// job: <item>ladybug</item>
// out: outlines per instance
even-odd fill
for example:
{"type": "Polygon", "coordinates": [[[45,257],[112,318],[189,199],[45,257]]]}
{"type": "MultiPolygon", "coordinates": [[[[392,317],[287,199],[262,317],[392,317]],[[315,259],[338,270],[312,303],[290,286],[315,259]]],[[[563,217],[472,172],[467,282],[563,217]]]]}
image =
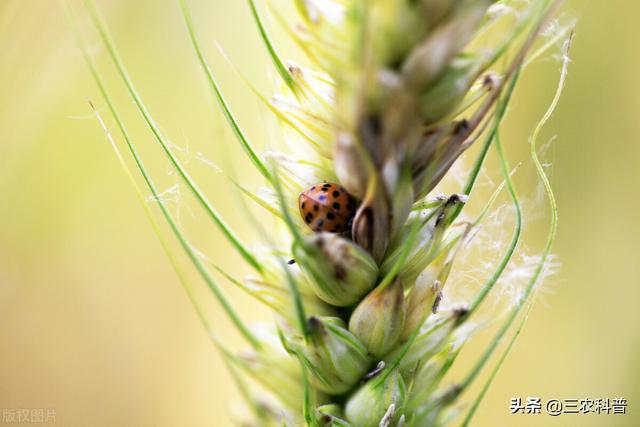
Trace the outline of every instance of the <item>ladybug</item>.
{"type": "Polygon", "coordinates": [[[318,232],[322,231],[340,233],[350,230],[352,220],[355,215],[356,209],[356,199],[345,190],[342,186],[332,183],[319,183],[314,185],[300,194],[298,201],[300,213],[305,222],[313,231],[318,232]]]}

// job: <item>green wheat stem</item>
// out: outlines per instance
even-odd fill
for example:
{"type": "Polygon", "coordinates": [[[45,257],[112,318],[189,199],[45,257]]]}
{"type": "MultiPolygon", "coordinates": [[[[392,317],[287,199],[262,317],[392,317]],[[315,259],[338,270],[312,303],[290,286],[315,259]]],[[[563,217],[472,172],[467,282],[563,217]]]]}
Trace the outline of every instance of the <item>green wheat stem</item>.
{"type": "MultiPolygon", "coordinates": [[[[565,44],[563,53],[564,57],[557,88],[552,101],[542,118],[535,127],[530,140],[530,154],[538,175],[544,186],[548,201],[551,218],[545,246],[541,257],[523,295],[502,328],[496,336],[493,342],[479,363],[485,363],[511,325],[534,290],[535,285],[543,271],[547,260],[550,254],[557,232],[558,217],[557,204],[552,187],[540,160],[537,150],[537,142],[541,131],[557,107],[566,82],[569,61],[568,56],[573,36],[573,31],[565,44]]],[[[530,303],[522,321],[497,364],[467,415],[464,426],[468,425],[492,382],[518,337],[531,308],[530,303]]]]}
{"type": "MultiPolygon", "coordinates": [[[[564,0],[555,0],[550,2],[548,7],[542,9],[542,11],[529,33],[526,40],[518,53],[518,57],[513,61],[512,66],[504,76],[503,79],[513,81],[512,76],[519,73],[528,63],[526,62],[526,54],[531,48],[535,40],[538,33],[544,24],[564,0]]],[[[498,128],[494,127],[486,138],[485,141],[475,159],[471,170],[461,193],[470,196],[474,188],[481,170],[484,164],[490,148],[493,142],[498,128]]],[[[462,211],[464,206],[460,205],[455,211],[453,215],[453,221],[457,218],[462,211]]],[[[511,94],[507,95],[510,99],[511,94]]]]}
{"type": "MultiPolygon", "coordinates": [[[[295,310],[300,330],[305,340],[309,338],[309,329],[300,291],[297,283],[290,270],[281,258],[278,258],[282,268],[286,276],[287,282],[291,291],[295,310]]],[[[284,219],[294,238],[294,244],[305,244],[300,232],[294,224],[289,212],[287,208],[278,173],[274,173],[273,185],[277,195],[280,204],[284,219]]]]}
{"type": "MultiPolygon", "coordinates": [[[[501,167],[506,185],[515,209],[515,220],[514,231],[509,245],[498,266],[484,285],[479,293],[469,306],[469,310],[460,318],[459,323],[463,322],[470,317],[489,294],[509,263],[520,239],[522,226],[522,214],[520,204],[510,176],[510,172],[502,147],[497,149],[500,159],[501,167]]],[[[494,140],[497,147],[499,139],[499,134],[498,129],[504,117],[506,110],[519,76],[518,70],[511,81],[503,102],[498,105],[498,111],[496,112],[495,123],[490,135],[491,139],[486,145],[488,147],[492,145],[494,140]]]]}
{"type": "MultiPolygon", "coordinates": [[[[289,118],[269,101],[250,81],[235,65],[220,46],[218,46],[220,52],[240,78],[251,91],[274,116],[295,131],[301,136],[319,152],[321,151],[323,147],[302,129],[300,125],[296,124],[293,120],[289,118]]],[[[309,127],[314,127],[316,132],[322,131],[308,122],[305,124],[309,127]]],[[[305,121],[302,117],[297,119],[301,121],[305,121]]]]}
{"type": "MultiPolygon", "coordinates": [[[[500,274],[494,274],[489,282],[490,286],[484,286],[480,293],[470,306],[469,313],[475,311],[497,281],[499,277],[510,260],[512,256],[520,236],[522,221],[522,215],[518,197],[512,184],[510,177],[508,179],[508,166],[503,147],[501,142],[500,133],[498,132],[495,139],[495,147],[499,154],[501,167],[507,181],[507,187],[511,196],[516,213],[516,224],[514,234],[510,245],[497,270],[500,274]]],[[[467,388],[479,373],[484,365],[481,358],[480,360],[462,382],[460,387],[461,391],[467,388]]]]}
{"type": "MultiPolygon", "coordinates": [[[[123,156],[102,118],[92,103],[89,101],[91,107],[96,117],[106,134],[107,139],[116,156],[117,160],[134,191],[137,198],[143,208],[145,215],[178,277],[180,282],[193,306],[200,321],[206,331],[211,332],[213,329],[202,308],[195,297],[192,285],[189,282],[186,273],[177,260],[177,258],[154,216],[145,198],[123,156]]],[[[163,213],[168,214],[165,208],[161,207],[163,213]]]]}
{"type": "Polygon", "coordinates": [[[255,0],[248,0],[252,15],[257,26],[262,40],[277,71],[280,76],[285,83],[295,95],[297,92],[297,88],[295,84],[295,81],[288,70],[274,46],[265,28],[264,24],[255,4],[255,0]]]}
{"type": "MultiPolygon", "coordinates": [[[[166,237],[162,231],[143,195],[143,194],[124,158],[102,118],[91,102],[90,103],[99,122],[106,134],[108,140],[117,158],[118,162],[134,191],[138,200],[143,208],[145,215],[178,277],[182,287],[194,309],[199,320],[211,341],[224,357],[223,358],[224,362],[228,368],[242,396],[253,409],[257,416],[260,416],[260,409],[251,396],[248,388],[228,361],[228,356],[215,334],[211,323],[204,313],[204,309],[200,304],[196,298],[194,288],[189,279],[186,273],[180,264],[166,237]]],[[[161,206],[163,213],[168,220],[173,221],[165,207],[161,206]]],[[[68,6],[65,1],[63,3],[66,9],[68,6]]],[[[149,183],[151,188],[153,188],[153,184],[149,183]]],[[[118,115],[116,111],[114,117],[118,115]]]]}
{"type": "MultiPolygon", "coordinates": [[[[486,284],[482,288],[480,292],[470,304],[469,309],[465,318],[470,317],[477,309],[491,291],[511,259],[520,239],[522,228],[522,213],[520,203],[516,192],[510,177],[506,181],[507,188],[515,210],[515,221],[514,230],[511,241],[507,250],[500,262],[498,268],[486,284]]],[[[503,163],[503,171],[507,177],[508,171],[503,163]]],[[[496,147],[498,144],[499,138],[499,134],[496,134],[496,147]]],[[[505,154],[501,152],[501,158],[505,154]]],[[[501,147],[498,151],[502,151],[501,147]]]]}
{"type": "MultiPolygon", "coordinates": [[[[210,275],[176,224],[161,198],[137,151],[121,118],[107,90],[104,81],[89,54],[83,39],[78,32],[66,2],[64,4],[75,35],[86,62],[100,92],[108,106],[140,172],[155,200],[157,200],[162,213],[183,248],[231,320],[245,338],[251,343],[254,348],[259,348],[260,344],[232,307],[224,294],[210,275]]],[[[207,331],[211,331],[210,326],[203,315],[202,310],[196,300],[191,287],[187,285],[185,289],[207,331]]],[[[115,149],[119,159],[123,162],[122,157],[116,145],[112,144],[115,149]]],[[[121,163],[131,178],[135,182],[125,163],[121,163]]],[[[178,273],[184,288],[183,280],[186,276],[182,273],[178,273]]],[[[169,259],[176,268],[176,263],[172,254],[169,259]]],[[[143,202],[146,211],[148,206],[143,202]]]]}
{"type": "Polygon", "coordinates": [[[536,24],[543,21],[545,16],[545,11],[552,7],[553,3],[558,1],[553,0],[549,0],[544,2],[539,3],[539,8],[531,7],[523,16],[519,17],[519,23],[510,34],[504,37],[498,48],[493,52],[483,64],[481,67],[485,69],[492,66],[508,49],[510,47],[511,41],[519,37],[528,25],[531,17],[537,14],[539,17],[537,21],[532,25],[537,28],[536,24]]]}
{"type": "Polygon", "coordinates": [[[481,402],[488,391],[500,368],[503,364],[510,353],[527,320],[533,303],[530,303],[515,332],[494,368],[479,393],[476,397],[463,422],[462,427],[467,427],[475,414],[481,402]]]}
{"type": "Polygon", "coordinates": [[[308,372],[306,367],[302,361],[298,355],[298,357],[301,371],[302,375],[303,385],[303,416],[305,420],[307,426],[312,427],[317,427],[318,425],[317,421],[313,413],[312,409],[313,405],[311,393],[311,389],[308,377],[308,372]]]}
{"type": "MultiPolygon", "coordinates": [[[[478,226],[487,216],[498,197],[506,185],[506,180],[503,180],[497,188],[496,188],[481,212],[471,225],[474,227],[478,226]]],[[[512,176],[516,172],[520,165],[519,163],[510,173],[512,176]]]]}
{"type": "Polygon", "coordinates": [[[430,209],[437,207],[443,204],[446,199],[444,198],[435,198],[437,199],[422,201],[418,202],[413,205],[412,210],[413,211],[421,210],[430,209]]]}
{"type": "Polygon", "coordinates": [[[240,184],[234,181],[234,185],[248,198],[259,206],[264,209],[275,217],[281,219],[283,218],[281,211],[275,208],[270,204],[266,201],[261,198],[256,194],[247,189],[240,184]]]}
{"type": "Polygon", "coordinates": [[[286,19],[277,9],[273,7],[270,1],[267,5],[270,11],[275,18],[278,23],[284,30],[287,34],[294,42],[304,53],[307,57],[311,63],[319,69],[324,69],[322,63],[309,47],[293,29],[286,19]]]}
{"type": "Polygon", "coordinates": [[[258,271],[262,271],[261,265],[223,220],[184,168],[171,149],[165,137],[146,107],[132,82],[112,39],[95,5],[93,0],[85,0],[84,2],[95,25],[123,82],[152,133],[177,171],[211,219],[248,264],[258,271]]]}
{"type": "Polygon", "coordinates": [[[209,264],[218,271],[228,282],[232,284],[245,293],[273,310],[278,310],[277,306],[264,297],[250,289],[250,288],[239,279],[233,276],[220,267],[212,263],[209,264]]]}
{"type": "Polygon", "coordinates": [[[189,9],[186,0],[179,0],[183,16],[190,38],[192,44],[199,62],[204,72],[208,82],[222,110],[234,133],[248,157],[260,173],[267,181],[271,181],[272,177],[263,161],[257,153],[255,149],[244,133],[230,109],[217,81],[204,55],[197,37],[189,9]]]}

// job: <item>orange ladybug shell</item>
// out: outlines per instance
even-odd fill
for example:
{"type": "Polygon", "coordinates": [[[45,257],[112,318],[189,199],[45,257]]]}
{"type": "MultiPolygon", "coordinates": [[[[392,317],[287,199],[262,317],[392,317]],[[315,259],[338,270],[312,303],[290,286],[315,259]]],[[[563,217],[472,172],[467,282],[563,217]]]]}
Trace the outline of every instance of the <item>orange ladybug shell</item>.
{"type": "Polygon", "coordinates": [[[356,200],[344,188],[337,184],[329,183],[319,183],[302,192],[299,197],[299,205],[300,213],[305,223],[315,232],[325,231],[330,232],[343,232],[349,229],[351,221],[355,214],[356,208],[356,200]]]}

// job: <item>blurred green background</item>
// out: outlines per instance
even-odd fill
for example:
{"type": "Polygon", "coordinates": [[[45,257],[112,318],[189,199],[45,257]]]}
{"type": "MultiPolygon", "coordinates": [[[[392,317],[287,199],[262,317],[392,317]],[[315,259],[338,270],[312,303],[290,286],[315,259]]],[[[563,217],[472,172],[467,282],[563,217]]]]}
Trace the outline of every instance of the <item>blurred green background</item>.
{"type": "MultiPolygon", "coordinates": [[[[238,409],[233,403],[238,396],[220,358],[202,329],[87,103],[91,99],[109,122],[106,111],[77,48],[58,2],[39,0],[0,0],[0,408],[54,408],[59,426],[224,426],[238,409]]],[[[564,9],[579,18],[566,90],[544,137],[559,136],[545,158],[553,162],[551,173],[560,209],[560,228],[555,250],[563,268],[549,283],[475,420],[478,426],[639,426],[640,331],[637,306],[640,295],[640,235],[638,185],[640,178],[640,101],[638,1],[570,1],[564,9]],[[552,398],[626,398],[629,402],[628,415],[563,415],[559,417],[509,415],[509,399],[514,396],[552,398]]],[[[220,211],[247,241],[253,237],[226,178],[205,159],[234,170],[243,182],[256,182],[210,96],[187,37],[176,1],[169,0],[103,0],[99,3],[133,78],[153,114],[220,211]]],[[[245,130],[258,145],[265,143],[271,131],[263,110],[215,48],[216,40],[251,81],[267,92],[274,77],[244,1],[191,0],[206,52],[245,130]]],[[[550,60],[536,63],[523,75],[509,121],[508,148],[513,161],[527,154],[526,136],[544,111],[555,88],[560,63],[550,60]]],[[[78,22],[144,155],[163,189],[170,189],[177,182],[120,84],[79,3],[72,2],[78,22]]],[[[183,227],[200,250],[238,274],[244,270],[186,195],[173,206],[183,227]]],[[[232,343],[241,343],[204,289],[202,297],[219,333],[232,343]]],[[[248,319],[268,319],[270,315],[243,296],[229,291],[248,319]]],[[[542,241],[546,223],[538,221],[533,228],[532,247],[542,241]]],[[[292,53],[290,42],[274,29],[281,50],[292,53]]]]}

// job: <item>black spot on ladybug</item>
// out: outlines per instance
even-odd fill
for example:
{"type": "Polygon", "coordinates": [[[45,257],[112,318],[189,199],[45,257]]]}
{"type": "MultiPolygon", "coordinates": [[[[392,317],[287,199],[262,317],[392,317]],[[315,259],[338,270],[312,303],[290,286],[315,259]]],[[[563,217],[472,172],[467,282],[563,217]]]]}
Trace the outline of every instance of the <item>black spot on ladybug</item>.
{"type": "Polygon", "coordinates": [[[335,202],[336,203],[333,203],[332,207],[337,210],[340,210],[341,207],[339,203],[335,202]]]}
{"type": "Polygon", "coordinates": [[[331,186],[331,184],[329,183],[325,183],[323,186],[323,188],[330,188],[331,186]]]}
{"type": "Polygon", "coordinates": [[[327,219],[331,220],[335,219],[335,214],[331,212],[330,212],[328,213],[327,214],[327,219]]]}
{"type": "Polygon", "coordinates": [[[306,205],[306,202],[304,202],[301,204],[301,208],[304,209],[306,205]]]}
{"type": "Polygon", "coordinates": [[[313,209],[315,210],[313,211],[317,211],[319,210],[319,206],[318,204],[314,204],[313,209]]]}
{"type": "Polygon", "coordinates": [[[328,192],[329,188],[327,187],[322,187],[321,190],[323,192],[328,192]]]}
{"type": "Polygon", "coordinates": [[[333,194],[332,192],[333,197],[337,197],[336,198],[340,196],[340,192],[338,191],[333,191],[333,194]]]}

